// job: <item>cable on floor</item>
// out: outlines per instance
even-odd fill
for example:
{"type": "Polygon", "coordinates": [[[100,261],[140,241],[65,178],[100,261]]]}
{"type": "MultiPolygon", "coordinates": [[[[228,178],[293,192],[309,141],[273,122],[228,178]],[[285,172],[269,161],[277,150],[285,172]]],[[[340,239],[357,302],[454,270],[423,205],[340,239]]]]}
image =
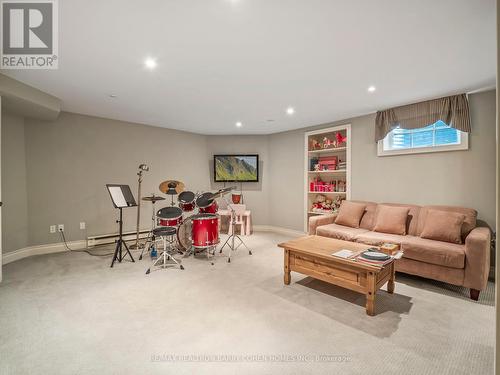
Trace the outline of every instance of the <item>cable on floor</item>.
{"type": "Polygon", "coordinates": [[[85,249],[81,249],[75,250],[77,249],[71,249],[68,245],[65,236],[64,231],[59,231],[62,241],[63,242],[65,247],[68,251],[77,252],[84,252],[88,254],[88,255],[100,257],[110,256],[114,254],[114,252],[110,253],[102,254],[95,254],[91,253],[89,248],[87,246],[85,249]]]}

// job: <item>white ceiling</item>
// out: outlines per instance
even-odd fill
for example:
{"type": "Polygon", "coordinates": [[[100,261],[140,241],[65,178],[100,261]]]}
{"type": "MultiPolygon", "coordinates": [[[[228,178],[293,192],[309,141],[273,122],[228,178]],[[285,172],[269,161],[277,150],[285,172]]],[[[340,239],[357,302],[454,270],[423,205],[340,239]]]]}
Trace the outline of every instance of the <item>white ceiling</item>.
{"type": "Polygon", "coordinates": [[[334,121],[413,101],[494,86],[496,65],[495,0],[489,0],[253,0],[151,0],[145,1],[105,0],[61,0],[59,4],[60,50],[59,71],[2,71],[8,75],[61,98],[64,110],[74,112],[208,134],[266,134],[334,121]],[[146,70],[142,64],[147,55],[156,58],[159,66],[153,71],[146,70]],[[296,109],[295,115],[289,116],[284,112],[290,104],[296,109]],[[366,92],[369,85],[378,87],[374,95],[366,92]],[[237,121],[244,122],[241,128],[234,127],[237,121]]]}

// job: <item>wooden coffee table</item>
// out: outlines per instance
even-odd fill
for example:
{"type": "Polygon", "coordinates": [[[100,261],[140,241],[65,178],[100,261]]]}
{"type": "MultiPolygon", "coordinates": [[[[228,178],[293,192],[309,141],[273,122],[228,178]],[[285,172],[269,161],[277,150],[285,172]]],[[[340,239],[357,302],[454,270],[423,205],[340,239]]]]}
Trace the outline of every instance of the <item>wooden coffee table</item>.
{"type": "Polygon", "coordinates": [[[284,249],[284,284],[289,285],[291,281],[291,271],[293,271],[343,287],[366,295],[366,313],[374,316],[375,298],[376,292],[386,283],[388,283],[387,289],[388,293],[393,293],[395,286],[395,271],[394,260],[382,267],[363,263],[352,259],[345,259],[332,256],[334,252],[344,249],[355,251],[361,251],[373,247],[367,245],[318,236],[306,236],[277,245],[284,249]]]}

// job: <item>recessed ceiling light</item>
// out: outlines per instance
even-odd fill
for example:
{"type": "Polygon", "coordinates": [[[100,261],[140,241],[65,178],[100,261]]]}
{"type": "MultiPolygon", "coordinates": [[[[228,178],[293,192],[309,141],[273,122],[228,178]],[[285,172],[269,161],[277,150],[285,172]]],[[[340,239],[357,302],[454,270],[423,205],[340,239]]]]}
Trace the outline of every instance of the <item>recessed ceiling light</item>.
{"type": "Polygon", "coordinates": [[[117,95],[115,94],[109,94],[109,97],[112,98],[117,98],[117,95]]]}
{"type": "Polygon", "coordinates": [[[242,122],[236,122],[235,126],[236,124],[236,127],[242,127],[243,123],[242,125],[242,122]]]}
{"type": "Polygon", "coordinates": [[[157,64],[156,60],[152,58],[146,58],[144,62],[145,67],[152,70],[152,69],[156,68],[157,64]]]}
{"type": "Polygon", "coordinates": [[[369,86],[367,90],[368,92],[372,93],[376,91],[376,87],[374,86],[369,86]]]}
{"type": "Polygon", "coordinates": [[[276,120],[272,119],[268,119],[265,121],[269,122],[273,122],[276,120]]]}
{"type": "Polygon", "coordinates": [[[289,115],[293,115],[295,113],[295,109],[293,107],[289,107],[286,109],[286,113],[289,115]]]}

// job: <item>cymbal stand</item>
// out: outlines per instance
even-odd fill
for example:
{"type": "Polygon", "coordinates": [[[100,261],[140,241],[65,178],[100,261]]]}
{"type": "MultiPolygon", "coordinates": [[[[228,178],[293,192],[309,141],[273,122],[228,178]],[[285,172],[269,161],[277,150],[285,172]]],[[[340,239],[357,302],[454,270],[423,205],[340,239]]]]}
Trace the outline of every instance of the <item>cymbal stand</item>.
{"type": "Polygon", "coordinates": [[[140,255],[139,260],[142,260],[145,249],[148,253],[149,252],[151,247],[151,244],[155,242],[155,237],[153,233],[153,229],[154,229],[156,225],[155,214],[156,212],[155,207],[155,200],[151,201],[152,205],[151,229],[148,235],[146,241],[140,255]]]}
{"type": "Polygon", "coordinates": [[[233,251],[235,251],[242,245],[247,249],[250,255],[252,255],[252,252],[246,245],[239,235],[236,234],[236,214],[234,210],[225,196],[222,196],[227,205],[227,207],[231,212],[232,232],[223,245],[218,253],[222,253],[223,248],[227,245],[230,249],[228,257],[228,263],[232,262],[231,261],[231,255],[233,251]],[[237,239],[241,242],[236,246],[235,245],[235,239],[237,239]]]}

